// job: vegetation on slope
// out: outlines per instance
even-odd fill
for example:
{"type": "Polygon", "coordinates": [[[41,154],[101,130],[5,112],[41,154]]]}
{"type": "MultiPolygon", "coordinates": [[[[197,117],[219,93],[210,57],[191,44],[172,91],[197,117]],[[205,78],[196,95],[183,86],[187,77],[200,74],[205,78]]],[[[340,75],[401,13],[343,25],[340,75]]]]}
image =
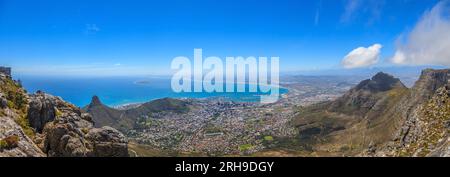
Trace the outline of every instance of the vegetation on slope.
{"type": "Polygon", "coordinates": [[[398,152],[397,156],[425,156],[429,154],[431,149],[435,148],[441,142],[445,140],[449,133],[450,113],[450,88],[446,87],[439,88],[437,94],[421,107],[421,115],[418,124],[422,130],[420,136],[419,134],[418,139],[402,148],[398,152]]]}
{"type": "MultiPolygon", "coordinates": [[[[0,81],[0,93],[2,93],[7,101],[7,105],[10,110],[14,111],[14,112],[17,116],[15,120],[22,128],[27,136],[32,137],[34,137],[34,132],[32,128],[30,126],[26,116],[28,107],[28,99],[26,93],[26,91],[22,88],[20,84],[8,78],[2,78],[0,81]]],[[[6,114],[3,109],[1,113],[0,111],[0,116],[5,116],[6,114]]]]}

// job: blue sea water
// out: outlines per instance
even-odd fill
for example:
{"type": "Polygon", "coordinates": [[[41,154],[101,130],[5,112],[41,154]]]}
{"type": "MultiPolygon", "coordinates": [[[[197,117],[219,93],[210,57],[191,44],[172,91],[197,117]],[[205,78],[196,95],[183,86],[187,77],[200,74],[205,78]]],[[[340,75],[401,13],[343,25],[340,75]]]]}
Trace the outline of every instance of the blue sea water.
{"type": "MultiPolygon", "coordinates": [[[[101,101],[108,106],[117,106],[132,103],[140,103],[150,101],[156,99],[168,97],[175,98],[197,98],[220,97],[240,102],[256,102],[260,100],[260,96],[268,93],[257,92],[259,93],[244,92],[240,93],[236,92],[232,93],[209,93],[205,92],[197,93],[176,93],[172,91],[170,83],[170,78],[142,77],[115,77],[93,78],[47,77],[22,76],[15,79],[21,79],[23,87],[30,93],[33,93],[39,90],[61,97],[65,100],[74,104],[80,107],[86,106],[90,103],[92,96],[96,95],[100,97],[101,101]]],[[[280,88],[280,94],[286,93],[288,89],[280,88]]]]}

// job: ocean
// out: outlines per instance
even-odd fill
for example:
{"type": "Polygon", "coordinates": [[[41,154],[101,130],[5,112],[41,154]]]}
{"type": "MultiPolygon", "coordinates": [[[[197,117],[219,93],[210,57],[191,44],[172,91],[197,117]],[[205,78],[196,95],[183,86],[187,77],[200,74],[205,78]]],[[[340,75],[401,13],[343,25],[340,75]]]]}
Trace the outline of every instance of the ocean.
{"type": "MultiPolygon", "coordinates": [[[[219,97],[239,102],[258,102],[261,95],[268,94],[260,92],[255,93],[247,92],[237,93],[239,92],[229,93],[209,93],[205,92],[197,93],[176,93],[172,91],[170,83],[170,78],[160,77],[114,77],[84,78],[62,77],[47,77],[21,76],[14,79],[20,79],[24,88],[30,93],[35,93],[38,89],[50,94],[61,97],[65,100],[79,107],[84,107],[90,103],[92,96],[96,95],[101,99],[102,103],[112,107],[127,104],[148,102],[152,100],[169,97],[172,98],[202,98],[219,97]]],[[[288,92],[288,89],[280,88],[280,95],[288,92]]]]}

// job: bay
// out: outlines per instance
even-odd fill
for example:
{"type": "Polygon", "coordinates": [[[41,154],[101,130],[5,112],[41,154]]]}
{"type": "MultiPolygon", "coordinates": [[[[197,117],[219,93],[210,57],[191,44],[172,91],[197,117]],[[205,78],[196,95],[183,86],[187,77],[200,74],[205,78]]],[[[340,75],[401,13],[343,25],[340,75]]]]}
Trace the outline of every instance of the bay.
{"type": "MultiPolygon", "coordinates": [[[[219,93],[215,92],[211,93],[204,92],[196,93],[176,93],[172,91],[169,77],[103,77],[89,78],[63,77],[21,76],[15,79],[20,79],[24,87],[30,94],[40,90],[53,95],[62,97],[65,100],[72,103],[77,106],[82,107],[90,103],[92,96],[96,95],[100,97],[101,101],[108,106],[118,106],[126,104],[139,103],[147,102],[156,99],[169,97],[174,98],[207,98],[218,97],[239,102],[258,102],[261,95],[268,94],[261,92],[243,92],[219,93]]],[[[288,89],[280,88],[280,94],[288,93],[288,89]]],[[[248,88],[248,83],[245,88],[248,88]]]]}

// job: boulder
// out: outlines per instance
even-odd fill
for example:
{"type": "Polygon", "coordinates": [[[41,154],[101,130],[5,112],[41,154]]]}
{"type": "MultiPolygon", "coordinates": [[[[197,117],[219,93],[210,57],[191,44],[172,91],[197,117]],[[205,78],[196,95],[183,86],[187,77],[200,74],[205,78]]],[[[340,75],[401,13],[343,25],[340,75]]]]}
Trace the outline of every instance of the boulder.
{"type": "Polygon", "coordinates": [[[46,123],[54,120],[56,116],[56,110],[55,110],[57,98],[55,97],[41,92],[37,92],[36,94],[30,96],[30,99],[28,112],[27,117],[31,127],[32,127],[38,132],[42,132],[43,129],[46,123]]]}
{"type": "Polygon", "coordinates": [[[8,104],[6,99],[2,97],[0,97],[0,109],[4,109],[7,108],[7,104],[8,104]]]}
{"type": "Polygon", "coordinates": [[[93,156],[106,157],[121,157],[128,156],[127,140],[125,136],[117,130],[111,127],[105,126],[101,128],[95,128],[90,130],[85,137],[92,143],[93,147],[93,156]]]}

